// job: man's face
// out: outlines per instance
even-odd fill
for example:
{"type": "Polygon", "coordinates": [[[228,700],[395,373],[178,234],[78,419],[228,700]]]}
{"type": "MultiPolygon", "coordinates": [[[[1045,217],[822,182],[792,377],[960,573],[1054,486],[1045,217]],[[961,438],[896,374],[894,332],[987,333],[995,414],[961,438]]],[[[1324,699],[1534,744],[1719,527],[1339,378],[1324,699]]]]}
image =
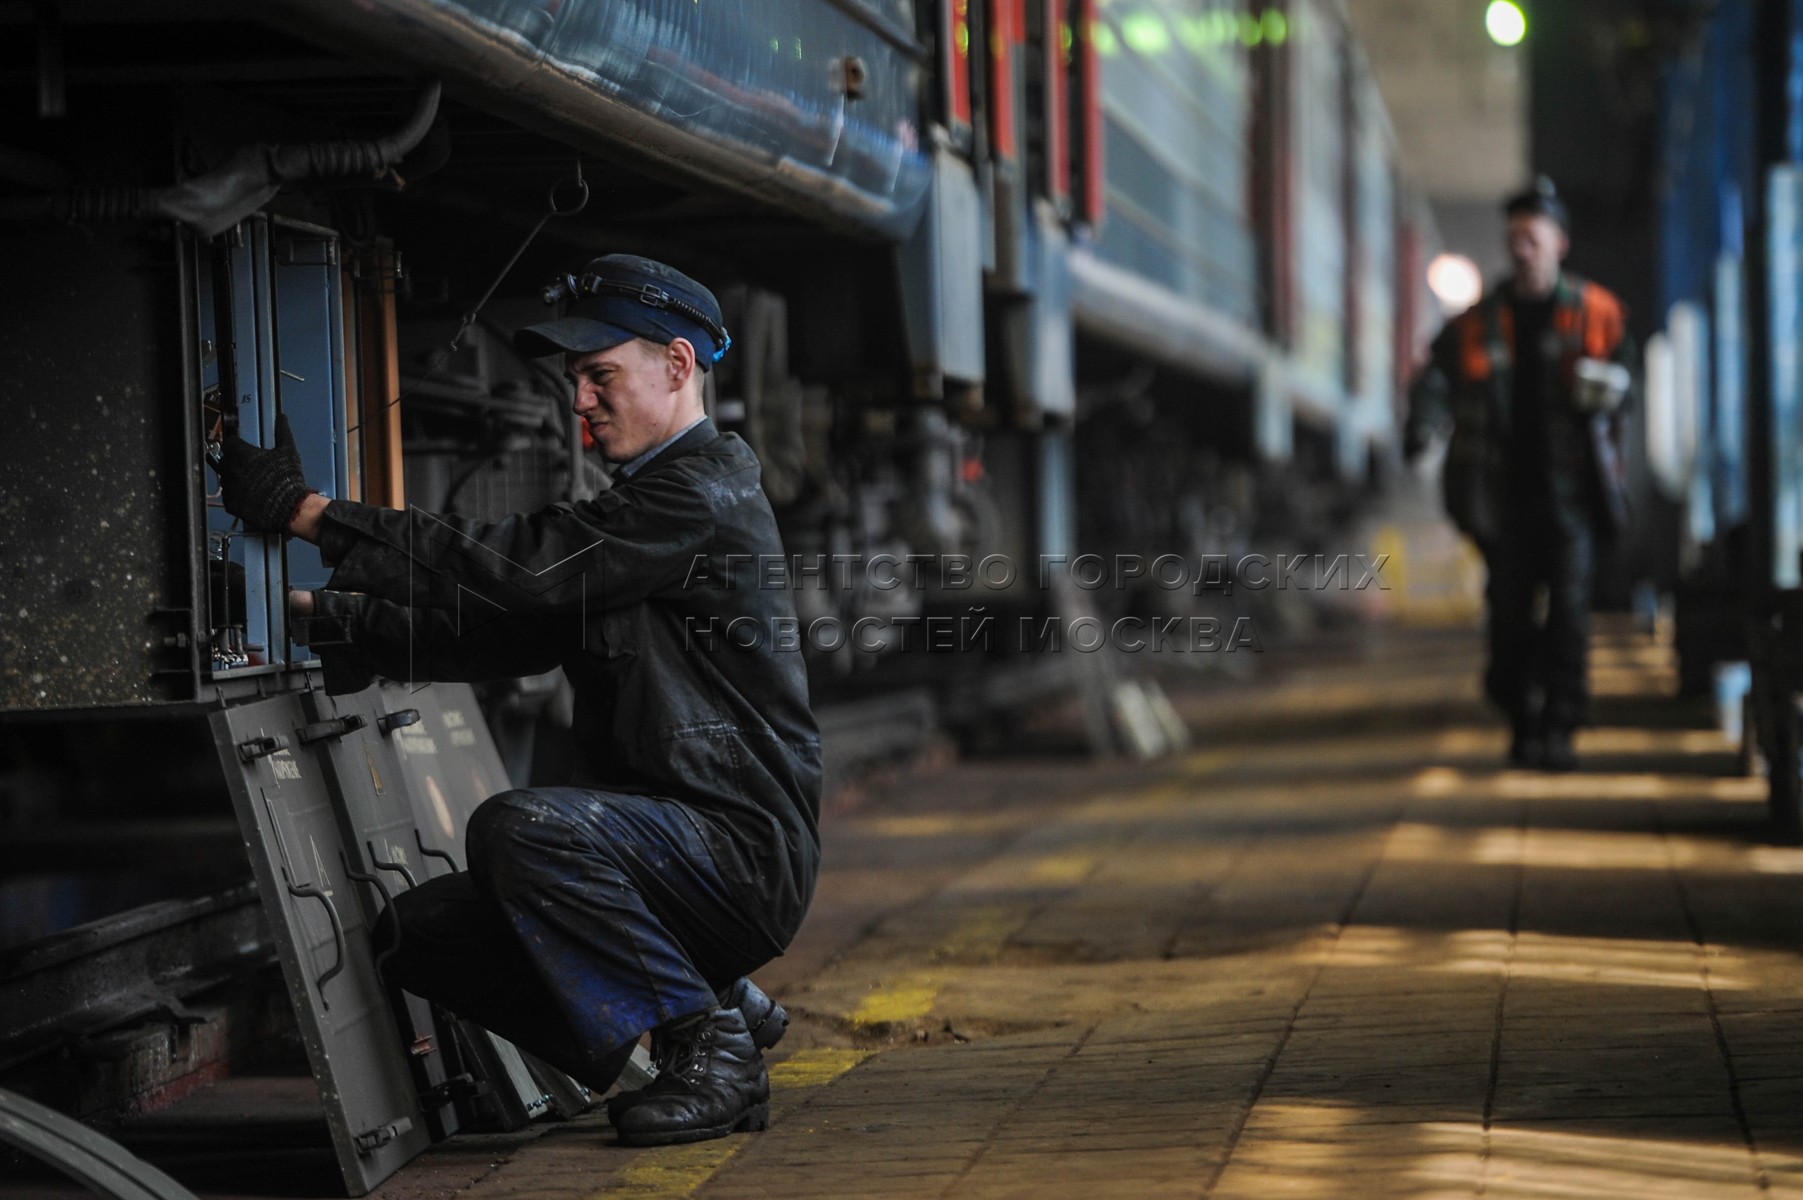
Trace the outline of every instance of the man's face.
{"type": "Polygon", "coordinates": [[[574,385],[573,411],[584,421],[605,458],[612,462],[627,462],[670,438],[695,415],[686,382],[688,374],[675,362],[669,348],[637,338],[607,350],[567,354],[565,373],[574,385]]]}
{"type": "Polygon", "coordinates": [[[1508,217],[1506,241],[1507,249],[1514,267],[1517,290],[1535,298],[1549,294],[1557,281],[1561,263],[1569,247],[1569,242],[1564,232],[1554,219],[1543,214],[1523,213],[1508,217]]]}

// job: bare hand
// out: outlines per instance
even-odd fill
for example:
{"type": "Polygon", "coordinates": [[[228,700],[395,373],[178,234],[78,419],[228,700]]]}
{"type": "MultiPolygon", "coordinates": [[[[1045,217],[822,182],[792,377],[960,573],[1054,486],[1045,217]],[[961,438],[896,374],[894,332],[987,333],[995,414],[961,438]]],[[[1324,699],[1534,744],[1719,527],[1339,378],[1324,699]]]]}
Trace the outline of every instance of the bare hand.
{"type": "Polygon", "coordinates": [[[312,591],[291,588],[288,594],[290,617],[300,619],[309,618],[314,615],[316,609],[315,598],[312,591]]]}

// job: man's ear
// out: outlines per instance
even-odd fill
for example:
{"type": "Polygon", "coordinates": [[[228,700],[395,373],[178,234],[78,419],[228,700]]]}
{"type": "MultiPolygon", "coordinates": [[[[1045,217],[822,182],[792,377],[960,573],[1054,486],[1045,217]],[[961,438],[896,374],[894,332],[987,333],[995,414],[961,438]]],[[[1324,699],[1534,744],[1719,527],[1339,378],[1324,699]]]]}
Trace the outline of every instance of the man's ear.
{"type": "Polygon", "coordinates": [[[696,351],[692,344],[686,339],[678,337],[668,343],[666,354],[666,367],[673,390],[680,390],[685,387],[697,369],[696,351]]]}

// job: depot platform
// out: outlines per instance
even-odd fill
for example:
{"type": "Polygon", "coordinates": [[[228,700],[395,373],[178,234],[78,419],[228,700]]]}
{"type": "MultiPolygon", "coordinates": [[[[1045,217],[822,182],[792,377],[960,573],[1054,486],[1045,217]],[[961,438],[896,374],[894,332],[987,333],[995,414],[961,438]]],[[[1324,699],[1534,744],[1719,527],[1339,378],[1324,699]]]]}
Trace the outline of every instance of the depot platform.
{"type": "Polygon", "coordinates": [[[826,869],[811,919],[792,952],[760,977],[797,1018],[772,1061],[772,1128],[699,1145],[639,1151],[617,1147],[599,1113],[516,1137],[461,1137],[435,1148],[373,1193],[384,1200],[634,1197],[1234,1197],[1742,1197],[1803,1195],[1803,955],[1803,850],[1770,841],[1763,788],[1701,711],[1670,701],[1673,665],[1659,640],[1618,622],[1600,627],[1592,657],[1597,723],[1580,737],[1581,771],[1552,776],[1501,769],[1506,734],[1479,704],[1472,634],[1380,631],[1306,657],[1258,682],[1174,690],[1197,744],[1181,761],[1123,767],[1059,753],[1055,728],[1009,757],[916,771],[842,800],[826,817],[826,869]]]}

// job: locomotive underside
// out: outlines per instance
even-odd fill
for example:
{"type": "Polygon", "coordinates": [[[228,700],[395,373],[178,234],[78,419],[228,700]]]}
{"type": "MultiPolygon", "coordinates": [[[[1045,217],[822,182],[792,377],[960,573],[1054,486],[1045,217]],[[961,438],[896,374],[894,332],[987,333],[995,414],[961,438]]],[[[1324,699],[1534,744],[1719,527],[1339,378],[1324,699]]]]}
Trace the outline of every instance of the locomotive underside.
{"type": "MultiPolygon", "coordinates": [[[[234,426],[265,437],[280,407],[331,494],[483,517],[594,496],[609,480],[572,417],[561,365],[519,358],[507,333],[544,313],[540,287],[595,255],[624,251],[665,259],[715,288],[736,344],[709,384],[711,414],[757,450],[790,557],[854,564],[796,584],[801,623],[878,621],[853,644],[803,647],[837,767],[907,749],[935,730],[990,744],[1034,703],[1115,686],[1121,669],[1095,656],[1035,653],[1013,631],[1076,615],[1233,618],[1295,597],[1151,587],[1145,579],[1086,593],[1047,583],[1031,566],[1044,554],[1227,557],[1306,528],[1321,546],[1347,514],[1331,439],[1299,432],[1287,484],[1257,466],[1249,383],[1211,384],[1087,336],[1076,340],[1072,409],[1047,408],[1004,366],[1024,300],[981,303],[974,335],[994,365],[985,379],[922,370],[913,276],[921,210],[934,204],[924,78],[903,5],[865,5],[859,55],[794,43],[792,56],[842,96],[810,114],[759,109],[760,96],[698,67],[705,49],[647,34],[665,123],[707,136],[661,140],[654,122],[598,131],[523,85],[482,86],[480,61],[462,62],[434,87],[429,29],[403,54],[345,38],[312,5],[279,3],[265,25],[230,4],[66,4],[59,14],[6,12],[0,85],[10,117],[0,145],[0,253],[8,284],[0,333],[0,542],[0,659],[0,944],[0,978],[45,970],[42,937],[98,919],[99,959],[69,953],[62,989],[94,1000],[96,1028],[143,1008],[144,962],[105,949],[142,935],[181,954],[185,987],[239,979],[239,989],[196,1016],[172,989],[148,1005],[155,1033],[124,1032],[102,1052],[16,1041],[0,1059],[0,1080],[89,1114],[173,1097],[175,1038],[217,1038],[217,1071],[296,1063],[225,784],[199,713],[304,681],[310,657],[285,629],[281,587],[323,584],[318,554],[240,535],[207,496],[205,440],[234,426]],[[1014,586],[973,589],[867,567],[883,555],[1008,559],[1022,575],[1014,586]],[[266,196],[233,172],[307,146],[315,169],[266,196]],[[950,621],[961,643],[928,642],[926,620],[950,621]],[[981,646],[964,641],[974,612],[992,623],[981,646]],[[411,143],[372,170],[360,153],[411,143]],[[733,143],[776,167],[729,163],[733,143]]],[[[569,752],[567,683],[556,676],[484,684],[479,697],[514,782],[559,779],[569,752]]],[[[758,2],[757,17],[796,30],[829,4],[758,2]]],[[[1199,655],[1182,667],[1244,669],[1246,656],[1199,655]]],[[[1112,739],[1106,702],[1089,706],[1096,738],[1112,739]]]]}

